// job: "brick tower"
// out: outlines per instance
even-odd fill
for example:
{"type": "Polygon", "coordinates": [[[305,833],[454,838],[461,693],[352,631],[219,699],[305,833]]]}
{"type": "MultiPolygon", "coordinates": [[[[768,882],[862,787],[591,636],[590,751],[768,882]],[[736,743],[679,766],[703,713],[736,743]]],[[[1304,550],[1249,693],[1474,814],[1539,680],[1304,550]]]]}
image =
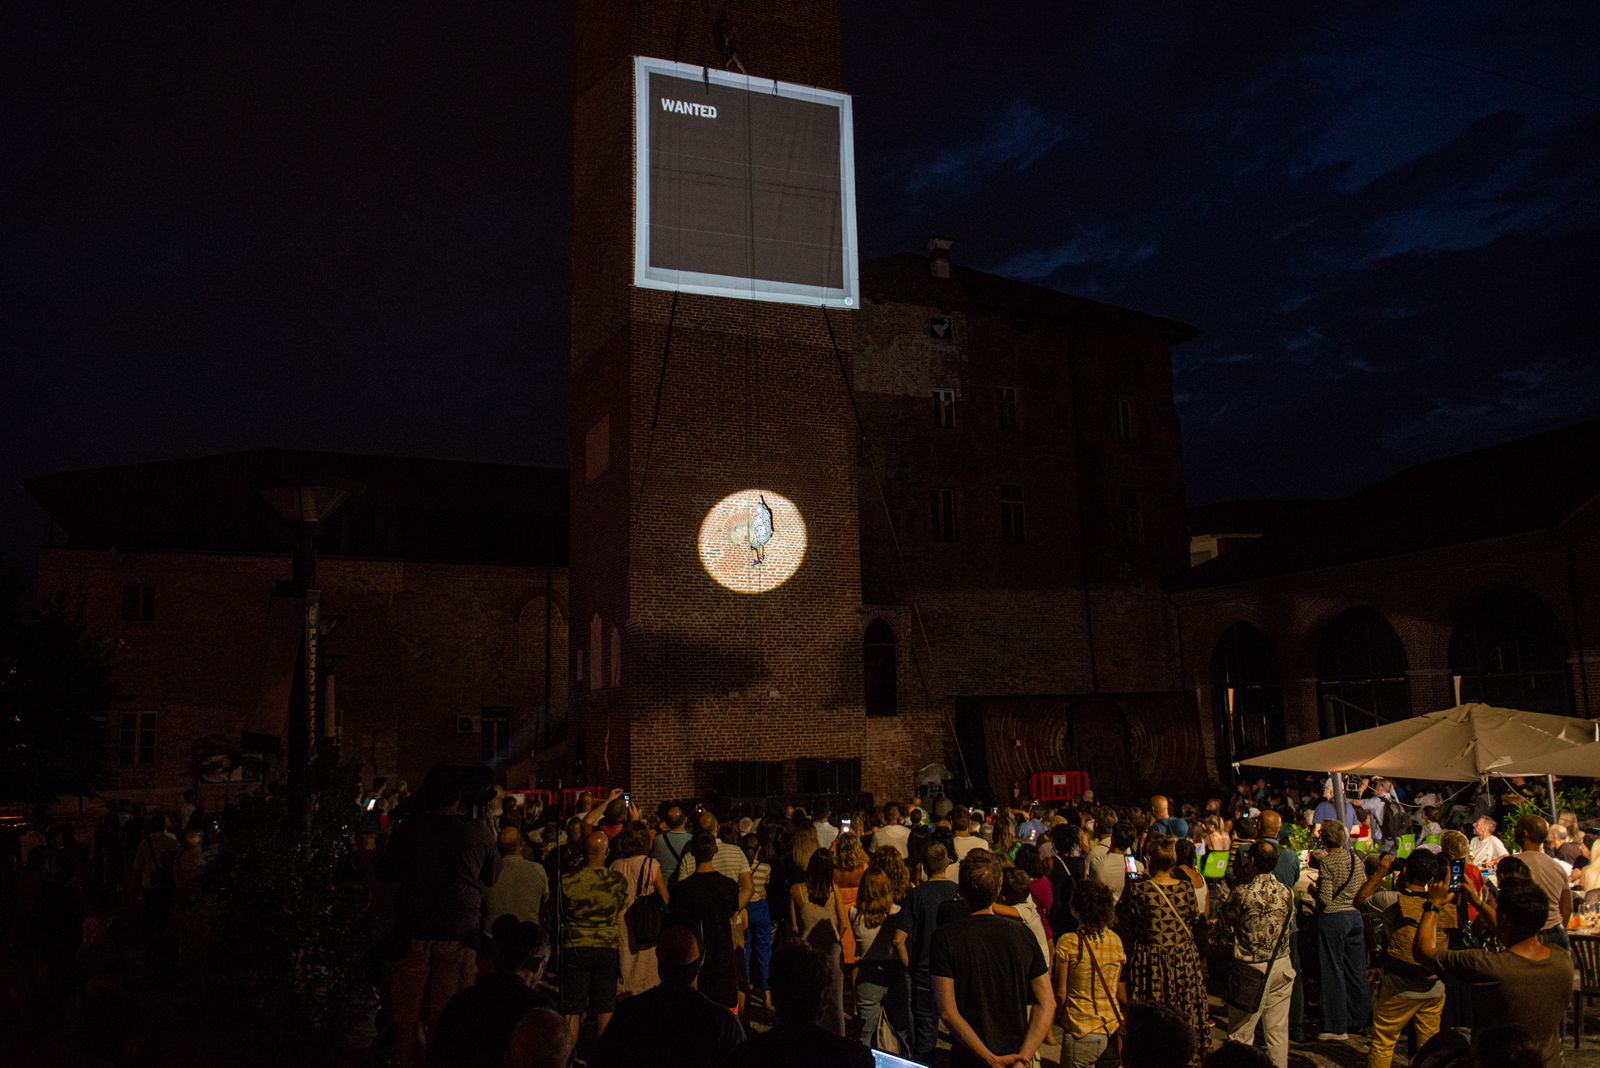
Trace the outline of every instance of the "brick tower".
{"type": "MultiPolygon", "coordinates": [[[[737,791],[748,794],[801,791],[808,760],[861,760],[860,789],[901,794],[910,786],[910,761],[880,736],[868,752],[863,683],[856,428],[845,378],[850,375],[854,311],[635,287],[634,283],[634,61],[636,55],[722,70],[730,63],[717,44],[729,25],[726,6],[703,0],[579,0],[575,72],[572,337],[571,710],[566,756],[590,782],[631,786],[636,798],[650,802],[709,790],[726,762],[763,763],[760,781],[737,791]],[[700,532],[720,501],[752,488],[792,501],[804,523],[804,559],[788,580],[761,593],[738,592],[714,581],[700,532]]],[[[736,17],[739,61],[751,77],[841,90],[840,24],[835,0],[742,6],[736,17]]],[[[793,514],[775,511],[780,536],[794,537],[793,514]]]]}

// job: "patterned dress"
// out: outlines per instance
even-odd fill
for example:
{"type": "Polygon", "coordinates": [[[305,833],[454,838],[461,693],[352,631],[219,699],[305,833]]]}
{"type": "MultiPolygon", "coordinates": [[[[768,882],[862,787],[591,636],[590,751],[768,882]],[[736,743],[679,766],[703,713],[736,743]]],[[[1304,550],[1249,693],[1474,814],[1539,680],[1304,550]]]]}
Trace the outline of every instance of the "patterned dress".
{"type": "Polygon", "coordinates": [[[1131,999],[1164,1003],[1192,1021],[1203,1053],[1209,1031],[1206,1017],[1207,1001],[1204,974],[1193,931],[1199,911],[1193,887],[1186,882],[1158,886],[1152,879],[1142,879],[1129,884],[1122,901],[1128,936],[1128,965],[1125,973],[1131,999]]]}

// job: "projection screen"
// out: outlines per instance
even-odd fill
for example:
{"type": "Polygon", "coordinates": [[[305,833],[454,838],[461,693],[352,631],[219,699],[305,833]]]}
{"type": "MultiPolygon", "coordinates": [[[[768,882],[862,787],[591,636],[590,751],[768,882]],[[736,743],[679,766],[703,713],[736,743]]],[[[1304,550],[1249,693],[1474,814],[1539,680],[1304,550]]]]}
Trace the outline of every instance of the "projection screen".
{"type": "Polygon", "coordinates": [[[850,96],[841,93],[642,57],[635,57],[635,285],[756,300],[855,308],[859,302],[850,96]]]}

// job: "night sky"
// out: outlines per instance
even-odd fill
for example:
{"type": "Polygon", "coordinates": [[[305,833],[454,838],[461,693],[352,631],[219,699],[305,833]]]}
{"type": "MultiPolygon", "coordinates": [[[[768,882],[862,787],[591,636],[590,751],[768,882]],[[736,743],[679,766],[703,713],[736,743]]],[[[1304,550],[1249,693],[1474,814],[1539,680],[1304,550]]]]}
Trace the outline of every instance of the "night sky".
{"type": "MultiPolygon", "coordinates": [[[[1600,10],[1590,1],[1526,4],[1456,0],[1330,5],[1178,0],[1012,4],[844,0],[847,87],[855,96],[860,233],[866,257],[922,248],[930,232],[953,236],[956,262],[1193,323],[1205,332],[1174,357],[1190,501],[1340,495],[1409,464],[1600,415],[1600,370],[1592,323],[1600,292],[1600,10]]],[[[296,13],[207,1],[169,4],[8,4],[0,12],[0,327],[7,372],[0,396],[0,556],[26,565],[47,524],[16,483],[27,474],[271,446],[565,465],[571,18],[564,3],[333,1],[296,13]]]]}

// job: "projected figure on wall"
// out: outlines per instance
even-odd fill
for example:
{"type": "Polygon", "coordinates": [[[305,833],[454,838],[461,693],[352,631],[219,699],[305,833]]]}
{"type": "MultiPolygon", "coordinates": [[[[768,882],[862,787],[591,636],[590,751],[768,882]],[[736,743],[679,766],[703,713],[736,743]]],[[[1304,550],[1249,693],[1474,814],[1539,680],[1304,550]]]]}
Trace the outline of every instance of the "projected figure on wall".
{"type": "Polygon", "coordinates": [[[730,590],[742,593],[761,593],[775,588],[789,579],[801,565],[807,549],[807,528],[794,502],[773,490],[751,488],[726,496],[709,510],[700,527],[697,546],[701,564],[711,579],[730,590]]]}
{"type": "Polygon", "coordinates": [[[753,554],[751,567],[758,567],[765,563],[765,547],[772,539],[774,532],[774,525],[772,512],[763,495],[758,493],[749,528],[749,546],[753,554]]]}

